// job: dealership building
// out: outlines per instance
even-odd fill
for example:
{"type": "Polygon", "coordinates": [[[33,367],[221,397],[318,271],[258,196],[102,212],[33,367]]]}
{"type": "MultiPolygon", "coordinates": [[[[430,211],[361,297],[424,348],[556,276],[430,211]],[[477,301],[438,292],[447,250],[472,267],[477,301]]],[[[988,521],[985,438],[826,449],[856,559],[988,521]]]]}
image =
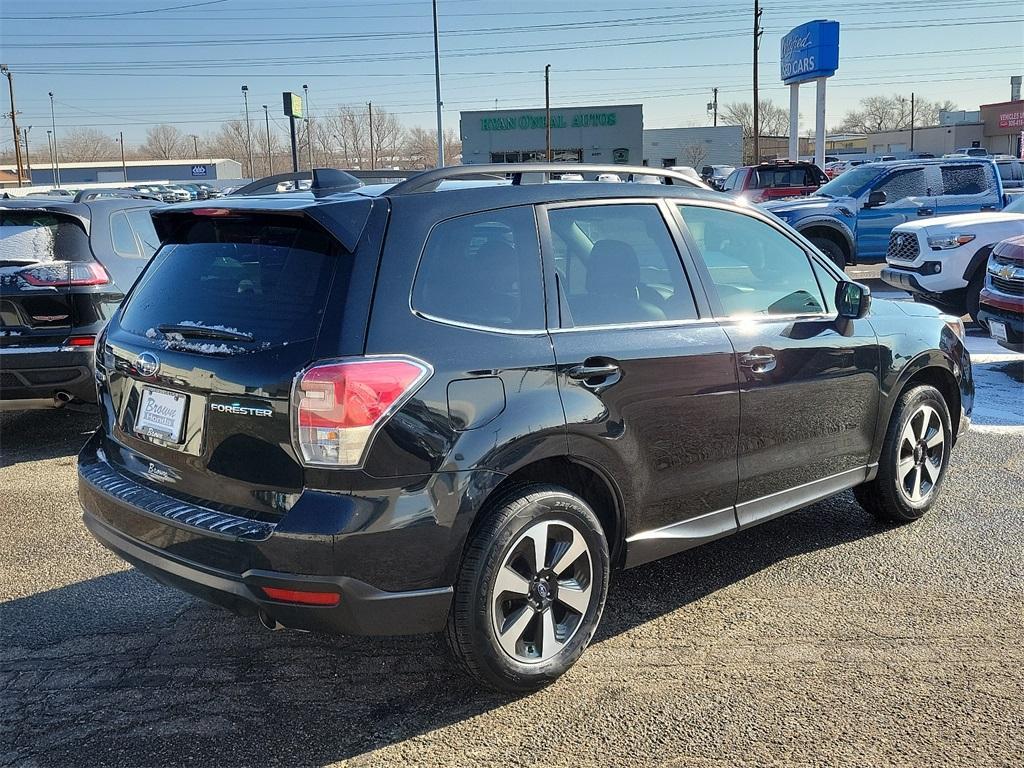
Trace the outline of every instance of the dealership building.
{"type": "MultiPolygon", "coordinates": [[[[96,183],[124,183],[127,175],[127,183],[171,181],[189,181],[193,182],[242,178],[242,167],[239,162],[229,159],[194,160],[190,159],[171,159],[167,160],[144,160],[112,161],[60,163],[59,174],[62,187],[96,183]]],[[[46,186],[55,184],[54,173],[51,165],[34,164],[31,169],[31,185],[46,186]]]]}
{"type": "MultiPolygon", "coordinates": [[[[661,167],[680,165],[738,164],[742,153],[742,129],[738,126],[644,129],[642,105],[626,104],[551,109],[551,135],[552,159],[557,162],[605,164],[647,165],[661,167]]],[[[494,110],[461,112],[462,164],[537,162],[546,160],[546,132],[545,109],[541,108],[525,110],[494,110]]]]}

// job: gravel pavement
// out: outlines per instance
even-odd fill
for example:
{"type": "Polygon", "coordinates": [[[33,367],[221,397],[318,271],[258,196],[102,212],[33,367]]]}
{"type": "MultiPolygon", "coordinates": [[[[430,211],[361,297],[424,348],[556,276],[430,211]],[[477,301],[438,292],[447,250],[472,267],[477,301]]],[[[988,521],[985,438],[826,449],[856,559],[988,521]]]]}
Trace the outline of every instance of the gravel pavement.
{"type": "Polygon", "coordinates": [[[703,766],[1020,766],[1024,760],[1024,431],[970,434],[957,447],[942,501],[916,525],[892,529],[875,523],[845,494],[749,531],[616,577],[597,639],[573,671],[544,691],[516,700],[478,690],[450,666],[436,637],[385,639],[338,638],[266,629],[147,580],[95,543],[82,527],[75,493],[74,454],[93,425],[92,417],[65,411],[0,415],[2,509],[6,533],[0,536],[0,766],[286,765],[703,766]]]}

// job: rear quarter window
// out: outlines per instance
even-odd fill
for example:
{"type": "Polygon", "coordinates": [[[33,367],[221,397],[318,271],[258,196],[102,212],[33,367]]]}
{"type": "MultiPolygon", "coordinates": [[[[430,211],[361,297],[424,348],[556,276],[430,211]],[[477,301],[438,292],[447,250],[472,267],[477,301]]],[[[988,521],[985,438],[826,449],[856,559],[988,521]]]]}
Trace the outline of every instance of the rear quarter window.
{"type": "Polygon", "coordinates": [[[424,248],[412,289],[412,308],[436,320],[509,330],[531,330],[544,328],[543,290],[537,229],[532,206],[523,206],[463,216],[438,223],[432,228],[424,248]]]}

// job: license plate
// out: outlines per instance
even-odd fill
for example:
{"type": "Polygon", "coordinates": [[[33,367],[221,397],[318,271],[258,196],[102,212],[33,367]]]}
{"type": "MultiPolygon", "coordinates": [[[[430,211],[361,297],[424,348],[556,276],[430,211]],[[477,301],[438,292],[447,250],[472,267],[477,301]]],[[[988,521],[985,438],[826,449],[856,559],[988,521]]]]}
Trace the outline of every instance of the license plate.
{"type": "Polygon", "coordinates": [[[176,443],[180,442],[183,422],[187,403],[186,395],[159,389],[144,387],[141,392],[139,412],[135,424],[135,430],[140,434],[166,441],[176,443]]]}
{"type": "Polygon", "coordinates": [[[989,321],[989,328],[991,337],[998,340],[1007,341],[1007,331],[1006,326],[1004,323],[996,321],[989,321]]]}

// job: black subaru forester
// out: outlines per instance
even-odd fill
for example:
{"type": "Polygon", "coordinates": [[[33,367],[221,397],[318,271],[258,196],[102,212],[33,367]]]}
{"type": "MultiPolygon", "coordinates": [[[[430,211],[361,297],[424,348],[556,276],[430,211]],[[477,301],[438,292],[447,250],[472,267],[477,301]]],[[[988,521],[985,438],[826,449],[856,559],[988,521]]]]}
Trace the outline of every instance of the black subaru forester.
{"type": "Polygon", "coordinates": [[[974,393],[961,322],[922,304],[875,300],[781,220],[667,171],[625,168],[626,173],[662,176],[664,184],[543,181],[557,167],[533,165],[430,170],[398,184],[331,194],[326,190],[198,203],[153,212],[162,246],[97,343],[96,371],[103,424],[79,456],[79,490],[87,527],[101,542],[153,577],[273,626],[353,634],[445,632],[456,660],[484,684],[512,691],[532,690],[557,678],[582,654],[599,624],[611,569],[635,566],[734,533],[852,487],[861,505],[886,521],[911,522],[934,505],[956,440],[968,427],[974,393]],[[456,180],[471,173],[508,174],[490,181],[456,180]]]}

